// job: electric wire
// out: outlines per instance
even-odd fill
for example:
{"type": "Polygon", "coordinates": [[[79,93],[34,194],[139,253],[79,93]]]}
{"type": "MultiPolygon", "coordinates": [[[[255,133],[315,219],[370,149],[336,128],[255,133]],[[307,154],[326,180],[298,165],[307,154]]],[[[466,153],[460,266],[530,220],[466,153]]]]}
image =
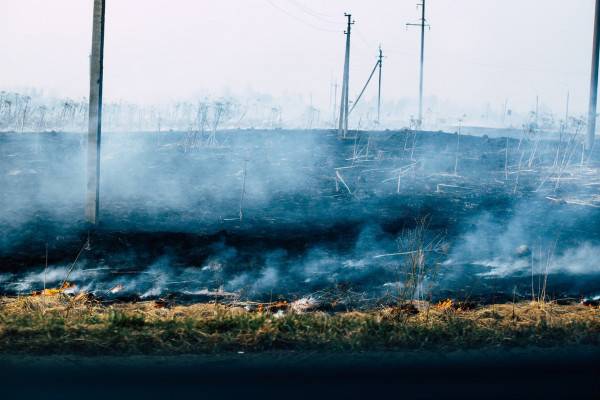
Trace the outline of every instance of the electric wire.
{"type": "Polygon", "coordinates": [[[325,23],[333,25],[337,25],[338,23],[335,17],[336,16],[332,16],[318,12],[313,10],[307,6],[295,0],[287,0],[299,9],[306,14],[319,20],[325,23]]]}
{"type": "Polygon", "coordinates": [[[341,31],[320,27],[301,18],[285,9],[280,6],[276,5],[272,0],[264,0],[274,8],[285,14],[289,17],[304,25],[312,28],[319,31],[333,33],[338,33],[341,31]]]}

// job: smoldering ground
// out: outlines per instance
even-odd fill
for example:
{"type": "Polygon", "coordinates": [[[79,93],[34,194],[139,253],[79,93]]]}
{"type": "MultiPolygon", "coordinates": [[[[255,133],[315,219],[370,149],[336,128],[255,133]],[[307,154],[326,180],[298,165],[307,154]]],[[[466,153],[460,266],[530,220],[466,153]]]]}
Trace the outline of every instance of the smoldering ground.
{"type": "Polygon", "coordinates": [[[0,249],[4,273],[0,279],[4,293],[25,293],[68,280],[76,285],[69,290],[91,292],[101,296],[130,295],[153,298],[173,293],[191,295],[232,295],[250,298],[297,297],[336,289],[361,302],[404,295],[442,297],[530,296],[541,291],[542,276],[548,296],[585,296],[600,293],[600,245],[597,154],[581,163],[577,138],[548,142],[526,131],[521,138],[497,139],[437,133],[391,132],[360,133],[348,140],[339,140],[333,131],[271,131],[243,130],[212,133],[194,132],[173,133],[107,134],[103,144],[101,191],[102,223],[87,249],[84,213],[85,164],[83,135],[71,134],[5,134],[0,136],[2,157],[0,224],[3,232],[0,249]]]}

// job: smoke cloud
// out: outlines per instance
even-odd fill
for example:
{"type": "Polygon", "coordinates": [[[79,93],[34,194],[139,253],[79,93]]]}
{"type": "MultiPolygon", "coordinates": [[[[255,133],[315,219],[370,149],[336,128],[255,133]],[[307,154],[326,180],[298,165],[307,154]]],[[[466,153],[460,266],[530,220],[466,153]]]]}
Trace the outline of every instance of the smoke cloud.
{"type": "Polygon", "coordinates": [[[547,275],[557,294],[593,294],[598,287],[600,239],[592,162],[582,166],[576,160],[576,141],[551,142],[528,136],[507,140],[428,132],[416,134],[412,131],[360,133],[353,140],[341,141],[331,131],[196,131],[106,135],[103,147],[101,190],[102,224],[89,249],[84,248],[75,265],[71,264],[86,240],[83,210],[85,174],[83,136],[77,134],[1,135],[2,167],[0,221],[3,233],[0,248],[4,268],[0,283],[6,293],[24,293],[58,285],[67,277],[76,285],[71,291],[87,291],[102,297],[129,296],[156,298],[171,294],[266,299],[276,296],[297,298],[330,289],[352,293],[363,300],[388,298],[408,293],[418,297],[472,293],[513,292],[516,285],[523,294],[530,288],[531,275],[547,275]],[[48,245],[50,266],[45,269],[44,246],[48,245]]]}

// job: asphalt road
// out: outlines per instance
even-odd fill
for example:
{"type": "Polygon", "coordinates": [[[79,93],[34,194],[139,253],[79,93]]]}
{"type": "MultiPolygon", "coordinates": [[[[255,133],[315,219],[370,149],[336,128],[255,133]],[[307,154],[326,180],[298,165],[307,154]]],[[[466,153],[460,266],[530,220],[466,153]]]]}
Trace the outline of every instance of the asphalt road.
{"type": "Polygon", "coordinates": [[[325,353],[302,352],[238,353],[208,355],[108,357],[0,355],[0,382],[3,398],[88,399],[188,398],[193,399],[253,398],[303,399],[324,398],[335,399],[340,398],[475,399],[585,399],[600,398],[600,348],[579,347],[546,349],[492,349],[446,353],[411,352],[325,353]]]}

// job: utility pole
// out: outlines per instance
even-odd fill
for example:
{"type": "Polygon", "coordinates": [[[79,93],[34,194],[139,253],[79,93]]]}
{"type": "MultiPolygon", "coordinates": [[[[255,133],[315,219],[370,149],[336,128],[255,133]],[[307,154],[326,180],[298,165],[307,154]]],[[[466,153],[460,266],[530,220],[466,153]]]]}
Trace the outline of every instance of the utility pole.
{"type": "Polygon", "coordinates": [[[344,138],[346,138],[348,131],[349,101],[349,73],[351,34],[351,26],[355,23],[352,19],[352,15],[347,13],[343,14],[347,19],[347,28],[345,32],[346,38],[346,43],[345,58],[341,101],[338,134],[344,138]]]}
{"type": "Polygon", "coordinates": [[[90,65],[90,86],[88,140],[87,159],[87,187],[86,218],[88,223],[93,226],[98,225],[99,215],[100,160],[101,140],[102,115],[103,73],[104,43],[105,19],[105,0],[94,0],[92,47],[90,65]]]}
{"type": "Polygon", "coordinates": [[[595,12],[594,31],[593,41],[592,64],[591,73],[590,96],[588,119],[587,152],[591,151],[593,147],[595,138],[597,111],[598,83],[600,48],[600,0],[596,0],[595,12]]]}
{"type": "Polygon", "coordinates": [[[416,26],[420,27],[421,31],[421,38],[420,61],[420,71],[419,94],[419,113],[418,124],[421,129],[423,122],[423,102],[424,80],[424,67],[425,45],[425,28],[429,26],[426,19],[426,0],[421,0],[423,1],[416,6],[421,7],[422,13],[420,22],[417,24],[408,23],[407,26],[416,26]]]}
{"type": "Polygon", "coordinates": [[[358,104],[360,100],[364,94],[375,73],[380,67],[380,60],[378,59],[366,83],[358,96],[354,102],[347,115],[351,114],[358,104]]]}
{"type": "Polygon", "coordinates": [[[382,72],[383,52],[381,46],[379,48],[379,59],[378,63],[379,67],[379,72],[378,93],[378,99],[377,118],[377,124],[380,125],[381,119],[381,102],[382,80],[382,72]]]}

